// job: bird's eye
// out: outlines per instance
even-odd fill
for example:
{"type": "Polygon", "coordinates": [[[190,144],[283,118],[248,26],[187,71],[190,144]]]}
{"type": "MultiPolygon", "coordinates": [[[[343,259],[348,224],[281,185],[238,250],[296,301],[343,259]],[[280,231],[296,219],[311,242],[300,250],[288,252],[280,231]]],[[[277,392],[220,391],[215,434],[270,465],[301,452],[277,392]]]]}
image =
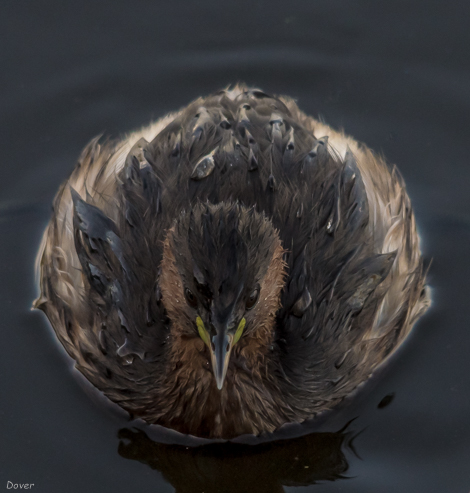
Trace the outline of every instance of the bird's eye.
{"type": "Polygon", "coordinates": [[[185,297],[187,302],[191,307],[196,308],[198,304],[197,298],[195,296],[192,292],[191,290],[187,289],[185,291],[185,297]]]}
{"type": "Polygon", "coordinates": [[[256,289],[252,291],[248,298],[246,302],[246,309],[249,310],[254,307],[258,300],[259,296],[259,289],[256,289]]]}

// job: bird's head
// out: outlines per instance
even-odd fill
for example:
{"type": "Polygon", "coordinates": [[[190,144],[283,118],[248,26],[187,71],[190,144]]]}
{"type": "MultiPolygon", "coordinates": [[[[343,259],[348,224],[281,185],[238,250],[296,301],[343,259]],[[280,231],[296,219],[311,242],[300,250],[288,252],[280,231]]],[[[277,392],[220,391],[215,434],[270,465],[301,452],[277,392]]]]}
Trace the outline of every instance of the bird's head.
{"type": "Polygon", "coordinates": [[[217,388],[222,390],[233,348],[242,341],[269,339],[276,311],[279,307],[279,298],[285,275],[284,252],[278,235],[272,223],[265,215],[239,205],[232,204],[198,204],[189,211],[182,212],[168,233],[165,241],[160,280],[163,302],[170,318],[175,335],[183,345],[188,339],[201,338],[209,352],[217,388]]]}

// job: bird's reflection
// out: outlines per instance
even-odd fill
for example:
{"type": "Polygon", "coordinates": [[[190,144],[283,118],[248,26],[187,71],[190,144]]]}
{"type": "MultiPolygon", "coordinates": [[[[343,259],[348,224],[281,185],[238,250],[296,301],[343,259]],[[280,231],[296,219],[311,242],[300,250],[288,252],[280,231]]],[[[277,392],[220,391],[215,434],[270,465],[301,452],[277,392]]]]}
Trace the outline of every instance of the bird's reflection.
{"type": "Polygon", "coordinates": [[[218,492],[231,493],[255,492],[264,493],[280,493],[284,491],[284,486],[306,486],[327,480],[332,481],[344,478],[349,466],[344,452],[346,448],[354,451],[352,443],[355,434],[346,427],[337,432],[321,432],[287,440],[280,440],[254,445],[235,443],[214,443],[197,447],[191,447],[158,443],[149,438],[145,432],[136,428],[123,428],[117,433],[120,440],[118,451],[123,458],[139,461],[161,472],[164,477],[175,489],[176,493],[193,493],[197,492],[212,493],[218,492]]]}

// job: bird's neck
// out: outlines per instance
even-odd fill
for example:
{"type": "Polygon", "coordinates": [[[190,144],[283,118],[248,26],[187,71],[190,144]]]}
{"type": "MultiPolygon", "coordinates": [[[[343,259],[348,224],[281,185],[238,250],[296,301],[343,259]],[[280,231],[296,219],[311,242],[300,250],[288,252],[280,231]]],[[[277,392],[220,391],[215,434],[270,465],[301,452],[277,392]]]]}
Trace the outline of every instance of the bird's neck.
{"type": "Polygon", "coordinates": [[[268,429],[273,430],[287,421],[284,401],[276,381],[275,371],[276,363],[273,348],[276,314],[279,307],[280,294],[285,278],[284,250],[278,239],[266,274],[260,284],[260,299],[256,308],[252,312],[242,337],[233,348],[224,385],[221,391],[217,388],[211,364],[210,351],[185,317],[181,317],[181,305],[185,301],[175,262],[175,257],[166,239],[160,281],[165,305],[171,322],[166,363],[158,384],[158,397],[153,407],[156,414],[149,417],[154,421],[187,434],[196,429],[200,435],[229,437],[245,433],[255,433],[268,429]]]}
{"type": "Polygon", "coordinates": [[[199,435],[209,437],[230,437],[248,433],[256,434],[264,430],[274,430],[287,421],[285,405],[274,377],[271,356],[271,337],[245,338],[233,353],[222,390],[218,390],[210,363],[210,356],[206,346],[201,347],[199,340],[195,339],[173,345],[165,374],[160,385],[160,398],[157,406],[159,415],[156,422],[184,433],[197,429],[199,435]]]}

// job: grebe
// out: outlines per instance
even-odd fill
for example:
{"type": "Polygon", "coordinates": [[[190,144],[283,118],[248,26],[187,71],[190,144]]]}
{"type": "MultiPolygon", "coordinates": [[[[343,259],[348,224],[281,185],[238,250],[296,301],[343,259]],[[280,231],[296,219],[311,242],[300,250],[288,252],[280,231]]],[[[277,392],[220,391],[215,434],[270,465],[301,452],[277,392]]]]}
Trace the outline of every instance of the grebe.
{"type": "Polygon", "coordinates": [[[133,416],[189,434],[212,438],[271,432],[288,422],[302,422],[334,407],[357,388],[398,348],[429,303],[414,215],[400,174],[365,146],[301,112],[291,97],[272,97],[259,90],[239,85],[199,100],[118,142],[91,141],[83,152],[76,167],[55,198],[52,218],[45,232],[38,257],[40,295],[34,305],[45,312],[66,352],[76,361],[76,368],[98,389],[133,416]]]}

